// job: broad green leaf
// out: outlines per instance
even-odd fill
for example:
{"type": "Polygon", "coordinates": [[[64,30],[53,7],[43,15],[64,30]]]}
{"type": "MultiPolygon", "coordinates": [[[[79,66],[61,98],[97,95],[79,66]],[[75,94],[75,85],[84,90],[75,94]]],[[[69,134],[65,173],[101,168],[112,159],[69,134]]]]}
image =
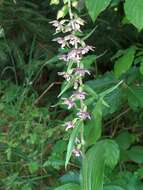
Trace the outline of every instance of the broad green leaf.
{"type": "Polygon", "coordinates": [[[99,14],[107,8],[111,1],[112,0],[85,0],[85,3],[88,10],[89,14],[94,22],[95,22],[96,19],[99,14]]]}
{"type": "Polygon", "coordinates": [[[104,155],[105,163],[108,167],[113,168],[115,167],[119,159],[119,147],[117,143],[115,141],[111,140],[107,140],[103,141],[104,143],[104,155]]]}
{"type": "Polygon", "coordinates": [[[131,66],[133,62],[136,50],[135,47],[131,47],[129,48],[124,51],[124,55],[122,56],[115,62],[114,69],[115,76],[118,78],[123,74],[127,72],[131,66]]]}
{"type": "Polygon", "coordinates": [[[127,154],[129,158],[129,160],[131,160],[137,163],[142,164],[143,164],[143,147],[139,146],[135,146],[131,148],[127,153],[127,154]]]}
{"type": "Polygon", "coordinates": [[[116,141],[121,149],[127,150],[131,145],[131,144],[135,142],[135,135],[130,133],[127,131],[123,131],[123,132],[119,134],[116,138],[116,141]]]}
{"type": "Polygon", "coordinates": [[[87,121],[87,123],[85,125],[85,139],[87,146],[89,146],[96,143],[97,140],[101,137],[102,127],[102,100],[100,99],[96,104],[94,110],[93,108],[93,112],[90,114],[92,115],[91,120],[87,121]]]}
{"type": "Polygon", "coordinates": [[[83,170],[82,172],[83,176],[82,189],[85,190],[103,190],[104,176],[104,171],[106,166],[110,167],[111,168],[115,167],[119,159],[119,148],[115,141],[111,140],[102,140],[97,143],[87,152],[83,161],[83,170]]]}
{"type": "Polygon", "coordinates": [[[114,75],[112,74],[114,73],[108,72],[106,73],[95,80],[91,80],[86,82],[86,83],[90,88],[97,93],[99,92],[103,92],[104,88],[105,89],[111,88],[110,87],[115,85],[116,83],[117,85],[117,81],[114,75]]]}
{"type": "Polygon", "coordinates": [[[63,183],[79,183],[80,181],[79,177],[79,173],[77,172],[70,171],[68,172],[60,178],[60,181],[63,183]]]}
{"type": "Polygon", "coordinates": [[[100,97],[105,98],[103,97],[109,94],[119,87],[123,82],[124,81],[120,81],[119,83],[112,87],[108,89],[101,93],[100,92],[100,97]]]}
{"type": "Polygon", "coordinates": [[[101,156],[103,153],[102,149],[99,149],[99,147],[93,147],[93,148],[89,150],[83,162],[83,178],[82,189],[85,190],[102,190],[103,188],[104,170],[105,166],[105,162],[103,157],[101,156]]]}
{"type": "Polygon", "coordinates": [[[103,115],[106,116],[108,114],[112,114],[119,109],[120,109],[120,108],[122,104],[123,97],[122,90],[121,88],[117,88],[117,89],[111,92],[110,94],[106,95],[104,99],[105,101],[109,106],[110,107],[104,106],[103,109],[103,115]]]}
{"type": "Polygon", "coordinates": [[[141,190],[143,189],[143,185],[137,175],[133,174],[133,172],[130,172],[124,171],[120,173],[118,174],[120,175],[116,175],[115,178],[115,183],[121,185],[119,186],[123,187],[124,190],[141,190]]]}
{"type": "Polygon", "coordinates": [[[68,184],[63,185],[54,189],[55,190],[81,190],[79,185],[77,184],[72,183],[68,183],[68,184]]]}
{"type": "Polygon", "coordinates": [[[98,97],[97,93],[91,88],[89,87],[91,86],[85,85],[84,86],[84,90],[85,88],[86,92],[89,92],[87,93],[93,97],[93,98],[97,99],[98,97]]]}
{"type": "Polygon", "coordinates": [[[127,90],[126,88],[127,92],[127,97],[129,105],[132,109],[137,109],[139,107],[143,107],[143,97],[142,99],[143,95],[143,86],[136,86],[130,87],[128,86],[127,90]]]}
{"type": "Polygon", "coordinates": [[[77,124],[74,128],[71,134],[68,145],[67,150],[66,159],[65,164],[65,168],[66,168],[68,164],[71,157],[73,148],[74,148],[76,137],[77,137],[82,124],[80,121],[78,124],[77,122],[77,124]]]}
{"type": "Polygon", "coordinates": [[[143,60],[140,65],[140,72],[143,76],[143,60]]]}
{"type": "Polygon", "coordinates": [[[108,185],[104,187],[104,190],[125,190],[125,189],[119,186],[113,185],[108,185]]]}
{"type": "Polygon", "coordinates": [[[127,19],[140,31],[143,27],[143,1],[141,0],[125,0],[124,8],[127,19]]]}

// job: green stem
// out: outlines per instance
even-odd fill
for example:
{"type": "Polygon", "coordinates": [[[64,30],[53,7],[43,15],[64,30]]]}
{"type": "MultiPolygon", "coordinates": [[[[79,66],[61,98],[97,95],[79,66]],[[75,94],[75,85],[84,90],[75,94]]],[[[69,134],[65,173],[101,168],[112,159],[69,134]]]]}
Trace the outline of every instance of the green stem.
{"type": "Polygon", "coordinates": [[[68,4],[69,12],[70,19],[73,20],[73,17],[71,5],[71,0],[68,0],[68,4]]]}
{"type": "Polygon", "coordinates": [[[81,148],[82,152],[82,156],[84,160],[85,154],[85,146],[84,133],[84,123],[82,121],[81,132],[80,131],[81,139],[81,143],[82,147],[81,148]]]}

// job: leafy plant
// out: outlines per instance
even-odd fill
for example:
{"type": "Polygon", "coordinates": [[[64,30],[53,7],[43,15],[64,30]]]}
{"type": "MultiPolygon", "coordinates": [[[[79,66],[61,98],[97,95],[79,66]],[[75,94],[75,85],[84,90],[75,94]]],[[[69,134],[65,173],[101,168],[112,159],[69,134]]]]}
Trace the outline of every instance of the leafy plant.
{"type": "Polygon", "coordinates": [[[143,190],[143,175],[142,133],[143,111],[143,63],[142,12],[143,2],[139,0],[72,0],[46,0],[38,1],[34,0],[28,1],[21,0],[17,1],[7,0],[0,2],[0,98],[0,111],[1,115],[0,122],[0,190],[62,190],[66,189],[73,190],[143,190]],[[56,34],[50,23],[54,20],[53,25],[57,27],[56,34]],[[84,107],[84,116],[80,109],[84,107]],[[56,40],[61,46],[57,47],[56,40]],[[76,93],[78,89],[80,93],[76,93]]]}

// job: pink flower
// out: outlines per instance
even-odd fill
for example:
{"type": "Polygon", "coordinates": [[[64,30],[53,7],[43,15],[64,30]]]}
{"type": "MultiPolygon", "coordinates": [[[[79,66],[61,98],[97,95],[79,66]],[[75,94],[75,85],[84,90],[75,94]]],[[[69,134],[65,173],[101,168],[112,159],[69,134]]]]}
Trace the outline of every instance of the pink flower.
{"type": "Polygon", "coordinates": [[[91,50],[93,51],[93,47],[91,46],[85,46],[84,48],[72,49],[68,54],[64,54],[59,56],[59,59],[66,61],[70,61],[71,60],[76,62],[79,63],[82,57],[82,55],[87,54],[85,53],[89,53],[87,52],[91,50]]]}
{"type": "Polygon", "coordinates": [[[79,49],[75,49],[71,50],[68,54],[67,57],[68,60],[72,60],[79,63],[82,57],[81,50],[79,49]]]}
{"type": "Polygon", "coordinates": [[[83,68],[78,67],[76,68],[75,69],[75,74],[80,76],[82,77],[86,76],[84,75],[86,74],[90,75],[90,73],[87,69],[83,69],[83,68]]]}
{"type": "Polygon", "coordinates": [[[64,31],[65,27],[65,23],[68,22],[69,22],[69,20],[65,20],[57,21],[59,20],[55,20],[50,22],[55,28],[56,26],[56,32],[64,31]]]}
{"type": "Polygon", "coordinates": [[[79,157],[81,155],[81,151],[79,149],[75,148],[76,149],[73,149],[72,153],[77,157],[79,157]]]}
{"type": "Polygon", "coordinates": [[[61,23],[57,20],[52,21],[50,22],[55,28],[56,26],[56,32],[58,32],[62,31],[63,27],[61,23]]]}
{"type": "Polygon", "coordinates": [[[57,20],[52,21],[50,22],[54,27],[58,27],[60,24],[61,23],[57,20]]]}
{"type": "Polygon", "coordinates": [[[59,56],[59,59],[65,61],[65,62],[70,61],[68,59],[68,55],[64,54],[63,54],[59,56]]]}
{"type": "Polygon", "coordinates": [[[88,112],[81,110],[79,110],[81,111],[77,113],[77,115],[80,119],[84,120],[88,119],[92,119],[91,118],[88,112]]]}
{"type": "Polygon", "coordinates": [[[64,38],[59,37],[54,39],[53,40],[53,41],[57,41],[61,46],[63,48],[67,45],[66,40],[65,42],[64,38]]]}
{"type": "Polygon", "coordinates": [[[70,35],[69,35],[65,37],[64,38],[60,37],[53,39],[53,41],[57,41],[61,46],[63,48],[66,46],[70,47],[68,46],[70,45],[74,46],[76,44],[80,44],[80,39],[72,34],[70,35]]]}
{"type": "Polygon", "coordinates": [[[73,98],[76,100],[84,100],[86,95],[88,95],[84,92],[81,92],[77,91],[72,95],[72,99],[73,98]]]}
{"type": "Polygon", "coordinates": [[[80,45],[80,39],[72,34],[67,36],[66,35],[65,40],[69,42],[69,44],[73,45],[74,47],[74,45],[79,43],[80,45]]]}
{"type": "Polygon", "coordinates": [[[67,72],[58,72],[59,77],[60,76],[62,76],[68,81],[70,81],[71,77],[71,74],[67,72]]]}
{"type": "Polygon", "coordinates": [[[93,46],[90,46],[88,45],[83,48],[81,48],[81,51],[82,55],[83,55],[89,52],[90,51],[94,51],[94,50],[93,46]]]}
{"type": "Polygon", "coordinates": [[[70,23],[72,27],[72,28],[74,31],[78,31],[81,32],[80,27],[84,25],[84,21],[82,19],[78,18],[76,19],[74,19],[70,21],[70,23]]]}
{"type": "Polygon", "coordinates": [[[74,107],[75,105],[74,101],[70,99],[64,98],[63,97],[64,103],[64,104],[68,106],[68,109],[70,109],[74,107]]]}
{"type": "Polygon", "coordinates": [[[66,129],[67,132],[68,130],[75,127],[73,121],[69,121],[65,123],[66,129]]]}

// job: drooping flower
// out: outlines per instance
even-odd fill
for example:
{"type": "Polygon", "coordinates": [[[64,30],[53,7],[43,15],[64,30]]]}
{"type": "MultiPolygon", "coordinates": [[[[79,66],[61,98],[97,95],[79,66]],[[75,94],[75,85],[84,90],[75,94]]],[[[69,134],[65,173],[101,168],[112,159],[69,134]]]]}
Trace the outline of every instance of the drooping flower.
{"type": "Polygon", "coordinates": [[[67,132],[68,130],[75,127],[74,124],[74,122],[73,121],[69,121],[65,123],[66,129],[67,132]]]}
{"type": "Polygon", "coordinates": [[[56,26],[56,32],[59,32],[63,30],[63,26],[58,20],[55,20],[50,22],[55,28],[56,26]]]}
{"type": "Polygon", "coordinates": [[[59,77],[60,76],[62,76],[68,81],[70,81],[71,77],[71,73],[65,72],[58,72],[59,77]]]}
{"type": "Polygon", "coordinates": [[[58,20],[55,20],[50,22],[52,25],[52,26],[57,27],[59,27],[60,23],[58,20]]]}
{"type": "Polygon", "coordinates": [[[88,45],[86,46],[82,48],[81,47],[81,51],[82,55],[83,55],[89,52],[90,51],[94,51],[94,50],[93,46],[90,46],[88,45]]]}
{"type": "Polygon", "coordinates": [[[79,49],[74,49],[72,50],[68,53],[67,58],[68,61],[71,60],[76,62],[79,63],[82,57],[81,50],[79,49]]]}
{"type": "Polygon", "coordinates": [[[63,98],[64,102],[64,104],[68,106],[68,109],[70,109],[74,107],[75,105],[75,103],[72,99],[68,98],[70,99],[66,98],[63,98]]]}
{"type": "Polygon", "coordinates": [[[69,35],[65,37],[65,40],[69,42],[68,43],[72,45],[73,46],[77,44],[80,44],[80,39],[74,35],[72,34],[69,35]]]}
{"type": "Polygon", "coordinates": [[[76,19],[71,20],[69,24],[71,25],[73,30],[76,31],[77,31],[81,32],[80,28],[82,28],[80,27],[84,25],[84,21],[80,18],[76,18],[76,19]]]}
{"type": "Polygon", "coordinates": [[[77,113],[77,115],[78,117],[83,120],[90,119],[91,119],[90,114],[88,112],[81,110],[77,113]]]}
{"type": "Polygon", "coordinates": [[[50,22],[56,29],[56,31],[57,33],[63,31],[64,31],[65,27],[65,23],[70,21],[68,20],[64,19],[66,20],[60,20],[62,21],[55,20],[50,22]]]}
{"type": "Polygon", "coordinates": [[[63,49],[67,44],[67,43],[64,38],[59,37],[52,40],[55,41],[60,44],[63,49]]]}
{"type": "Polygon", "coordinates": [[[72,28],[71,24],[68,23],[64,28],[63,33],[72,32],[72,28]]]}
{"type": "Polygon", "coordinates": [[[81,43],[80,39],[74,35],[73,34],[69,34],[71,35],[68,35],[64,37],[59,37],[52,40],[55,41],[60,44],[63,49],[66,45],[67,46],[69,47],[69,45],[72,45],[73,46],[81,43]]]}
{"type": "Polygon", "coordinates": [[[80,63],[81,60],[83,55],[87,53],[88,53],[88,51],[92,50],[93,52],[93,47],[91,46],[86,46],[83,48],[72,49],[69,53],[60,55],[59,58],[61,60],[65,61],[66,62],[70,61],[70,60],[75,62],[80,63]]]}
{"type": "Polygon", "coordinates": [[[78,75],[82,77],[86,76],[84,75],[86,74],[90,75],[90,73],[87,69],[83,69],[83,68],[78,67],[74,69],[76,75],[78,75]]]}
{"type": "Polygon", "coordinates": [[[80,92],[81,91],[77,91],[73,93],[72,98],[74,98],[76,100],[84,100],[86,95],[88,95],[86,93],[82,91],[80,92]]]}
{"type": "Polygon", "coordinates": [[[65,61],[65,62],[70,61],[68,59],[68,55],[67,54],[63,54],[59,56],[59,59],[65,61]]]}
{"type": "Polygon", "coordinates": [[[81,153],[81,151],[79,149],[75,148],[72,150],[72,152],[76,157],[80,157],[81,153]]]}

